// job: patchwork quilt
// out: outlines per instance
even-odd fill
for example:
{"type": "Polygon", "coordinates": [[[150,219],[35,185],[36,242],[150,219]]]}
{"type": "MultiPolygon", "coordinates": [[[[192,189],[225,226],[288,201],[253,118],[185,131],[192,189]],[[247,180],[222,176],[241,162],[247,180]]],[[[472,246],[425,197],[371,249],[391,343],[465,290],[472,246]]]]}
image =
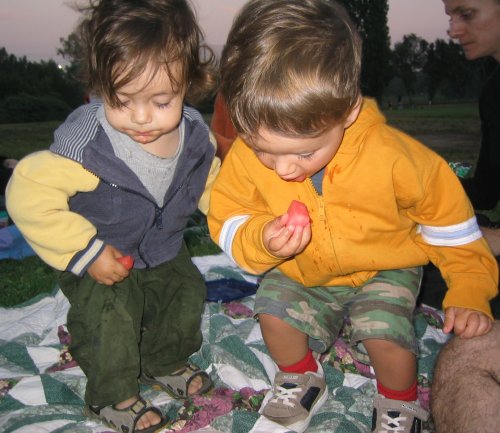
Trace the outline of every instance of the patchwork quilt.
{"type": "MultiPolygon", "coordinates": [[[[104,433],[112,430],[82,415],[83,401],[86,378],[67,350],[70,337],[65,326],[69,304],[61,291],[56,288],[52,294],[38,297],[16,308],[0,309],[0,431],[6,433],[35,433],[39,432],[70,433],[104,433]]],[[[254,296],[250,293],[242,298],[225,302],[214,300],[206,303],[202,324],[204,339],[201,349],[193,355],[191,360],[209,373],[216,386],[207,396],[178,401],[159,391],[143,385],[141,392],[162,410],[172,420],[163,432],[244,433],[285,433],[286,430],[260,416],[259,409],[266,392],[270,389],[276,368],[266,350],[258,325],[252,317],[254,296]]],[[[347,344],[344,335],[340,335],[329,352],[321,357],[328,385],[328,401],[312,419],[308,433],[361,433],[370,431],[372,401],[376,392],[373,371],[347,344]]],[[[438,351],[447,338],[441,331],[442,315],[440,311],[423,306],[415,314],[415,325],[420,344],[418,368],[419,398],[422,406],[428,407],[432,372],[438,351]]],[[[193,258],[195,263],[214,288],[220,280],[228,288],[232,282],[257,285],[258,279],[238,270],[223,253],[193,258]]],[[[426,425],[426,432],[434,432],[431,419],[426,425]]]]}

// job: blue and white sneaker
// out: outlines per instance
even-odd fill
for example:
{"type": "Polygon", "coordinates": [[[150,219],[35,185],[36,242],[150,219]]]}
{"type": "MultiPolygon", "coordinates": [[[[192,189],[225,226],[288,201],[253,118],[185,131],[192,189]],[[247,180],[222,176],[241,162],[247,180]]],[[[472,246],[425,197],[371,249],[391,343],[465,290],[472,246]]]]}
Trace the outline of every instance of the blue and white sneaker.
{"type": "Polygon", "coordinates": [[[381,395],[377,395],[374,401],[374,405],[372,421],[372,433],[419,433],[423,432],[423,422],[427,421],[429,416],[428,412],[415,403],[411,402],[397,400],[387,399],[381,395]]]}
{"type": "Polygon", "coordinates": [[[287,429],[297,433],[301,433],[305,431],[309,425],[311,419],[323,405],[327,399],[328,393],[323,370],[320,363],[316,361],[319,369],[316,373],[308,372],[304,374],[280,372],[276,374],[273,387],[268,393],[264,399],[260,413],[268,419],[281,425],[287,429]]]}

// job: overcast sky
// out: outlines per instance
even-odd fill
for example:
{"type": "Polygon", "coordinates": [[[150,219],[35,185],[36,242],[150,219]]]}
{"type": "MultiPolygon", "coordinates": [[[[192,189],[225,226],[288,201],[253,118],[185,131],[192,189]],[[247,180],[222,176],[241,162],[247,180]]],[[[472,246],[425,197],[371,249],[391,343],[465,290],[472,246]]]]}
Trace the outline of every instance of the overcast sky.
{"type": "MultiPolygon", "coordinates": [[[[61,45],[60,38],[65,38],[72,32],[77,22],[79,15],[68,6],[70,0],[0,0],[0,47],[4,47],[8,53],[20,57],[24,56],[33,61],[53,59],[60,61],[56,54],[57,50],[61,45]]],[[[405,34],[414,33],[430,42],[438,38],[446,39],[447,20],[441,0],[389,0],[389,9],[388,22],[392,43],[400,41],[405,34]]],[[[207,42],[213,45],[223,45],[228,31],[235,13],[246,0],[192,0],[196,6],[198,18],[204,30],[207,42]]]]}

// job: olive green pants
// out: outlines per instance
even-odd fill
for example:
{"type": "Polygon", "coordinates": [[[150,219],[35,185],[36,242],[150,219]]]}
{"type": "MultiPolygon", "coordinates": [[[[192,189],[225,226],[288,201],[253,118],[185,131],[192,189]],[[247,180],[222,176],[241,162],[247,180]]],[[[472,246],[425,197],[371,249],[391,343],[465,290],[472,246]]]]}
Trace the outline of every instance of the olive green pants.
{"type": "Polygon", "coordinates": [[[59,277],[60,286],[70,303],[67,323],[71,338],[70,352],[87,376],[85,400],[87,404],[108,406],[125,400],[139,393],[138,378],[142,372],[155,376],[167,375],[181,368],[190,356],[200,348],[202,340],[200,325],[206,293],[206,288],[203,278],[192,262],[185,245],[176,258],[155,268],[140,270],[134,269],[124,281],[111,286],[99,284],[87,274],[81,278],[67,272],[61,273],[59,277]]]}

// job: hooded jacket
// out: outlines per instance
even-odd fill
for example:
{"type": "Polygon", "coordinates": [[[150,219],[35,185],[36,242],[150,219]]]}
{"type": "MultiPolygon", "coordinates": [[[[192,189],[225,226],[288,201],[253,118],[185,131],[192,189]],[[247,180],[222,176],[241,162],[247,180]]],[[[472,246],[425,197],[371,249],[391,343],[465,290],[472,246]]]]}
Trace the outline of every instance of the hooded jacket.
{"type": "MultiPolygon", "coordinates": [[[[209,139],[208,128],[197,111],[186,107],[183,112],[184,132],[184,144],[172,182],[166,193],[163,206],[159,206],[132,170],[120,159],[115,156],[111,143],[95,114],[100,103],[84,105],[73,112],[54,134],[55,140],[49,150],[34,153],[22,159],[16,168],[7,190],[7,202],[9,214],[37,254],[50,265],[59,270],[65,270],[81,276],[98,256],[106,244],[111,244],[123,253],[134,257],[136,268],[154,267],[175,257],[181,248],[184,230],[189,217],[196,209],[207,184],[207,178],[212,167],[211,183],[219,165],[214,160],[215,149],[209,139]]],[[[207,196],[202,209],[207,210],[207,196]]]]}
{"type": "Polygon", "coordinates": [[[387,125],[375,102],[365,98],[360,114],[354,123],[346,130],[338,151],[326,167],[322,183],[322,194],[318,194],[310,178],[300,182],[285,182],[272,170],[265,167],[241,138],[237,139],[227,156],[212,190],[208,222],[212,237],[238,265],[250,272],[259,274],[276,267],[288,276],[306,286],[360,286],[381,270],[398,269],[423,265],[431,261],[439,268],[449,288],[443,306],[454,306],[475,309],[491,316],[489,301],[497,293],[498,267],[477,225],[472,207],[458,179],[443,159],[422,144],[402,132],[387,125]],[[285,213],[292,199],[302,201],[308,208],[312,222],[312,239],[303,252],[286,260],[275,257],[267,251],[262,242],[262,230],[268,222],[285,213]]]}

